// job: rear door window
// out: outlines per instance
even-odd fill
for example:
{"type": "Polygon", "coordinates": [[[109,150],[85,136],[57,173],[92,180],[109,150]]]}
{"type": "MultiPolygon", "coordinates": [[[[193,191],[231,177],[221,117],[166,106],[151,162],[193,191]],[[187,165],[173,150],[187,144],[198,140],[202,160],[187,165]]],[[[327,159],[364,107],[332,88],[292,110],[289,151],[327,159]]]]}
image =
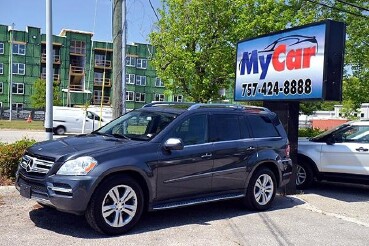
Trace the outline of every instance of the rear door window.
{"type": "Polygon", "coordinates": [[[213,114],[215,115],[211,115],[210,124],[210,141],[212,142],[225,141],[236,140],[241,138],[240,119],[242,119],[241,117],[237,115],[227,114],[213,114]]]}
{"type": "Polygon", "coordinates": [[[257,138],[274,137],[278,137],[280,136],[277,130],[272,122],[267,116],[259,115],[248,115],[247,118],[249,122],[253,135],[253,137],[257,138]]]}

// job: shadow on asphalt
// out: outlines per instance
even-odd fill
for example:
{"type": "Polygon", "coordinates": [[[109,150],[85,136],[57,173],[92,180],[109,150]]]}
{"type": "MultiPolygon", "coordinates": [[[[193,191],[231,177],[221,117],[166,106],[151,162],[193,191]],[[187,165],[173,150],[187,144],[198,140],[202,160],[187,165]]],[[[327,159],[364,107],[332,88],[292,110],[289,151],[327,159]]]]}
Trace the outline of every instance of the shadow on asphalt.
{"type": "MultiPolygon", "coordinates": [[[[144,214],[140,221],[128,234],[132,235],[142,233],[170,228],[180,226],[192,224],[209,225],[211,221],[227,219],[242,216],[246,216],[254,214],[258,212],[249,211],[243,208],[239,200],[231,200],[229,201],[217,202],[188,207],[154,212],[144,214]]],[[[36,207],[29,214],[31,219],[37,227],[52,231],[61,234],[79,238],[105,238],[109,236],[99,234],[90,228],[84,217],[71,214],[63,213],[51,208],[41,207],[36,207]]],[[[275,201],[269,211],[287,209],[302,204],[302,201],[288,197],[282,196],[276,196],[275,201]]]]}
{"type": "Polygon", "coordinates": [[[314,183],[313,187],[309,189],[302,191],[302,193],[307,194],[315,194],[326,197],[346,202],[362,202],[369,201],[369,185],[355,184],[344,183],[332,182],[327,182],[318,182],[314,183]]]}

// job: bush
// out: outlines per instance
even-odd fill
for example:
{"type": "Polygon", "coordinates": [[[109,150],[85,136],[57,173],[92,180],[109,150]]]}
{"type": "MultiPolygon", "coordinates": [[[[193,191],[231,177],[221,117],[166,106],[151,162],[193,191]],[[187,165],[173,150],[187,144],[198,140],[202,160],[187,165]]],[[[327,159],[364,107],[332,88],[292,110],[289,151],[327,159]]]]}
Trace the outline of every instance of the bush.
{"type": "Polygon", "coordinates": [[[0,144],[0,178],[5,179],[14,179],[17,168],[20,160],[26,149],[32,145],[37,142],[34,140],[33,140],[25,138],[23,139],[11,144],[3,144],[5,143],[0,144]]]}
{"type": "Polygon", "coordinates": [[[299,129],[298,133],[298,137],[312,137],[316,136],[321,133],[325,131],[318,128],[302,128],[300,129],[299,129]]]}

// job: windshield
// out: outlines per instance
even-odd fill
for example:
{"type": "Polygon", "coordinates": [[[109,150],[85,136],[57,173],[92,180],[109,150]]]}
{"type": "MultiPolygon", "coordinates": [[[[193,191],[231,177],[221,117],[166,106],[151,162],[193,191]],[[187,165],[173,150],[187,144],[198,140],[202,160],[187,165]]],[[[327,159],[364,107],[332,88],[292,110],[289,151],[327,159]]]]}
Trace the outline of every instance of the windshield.
{"type": "Polygon", "coordinates": [[[316,136],[311,138],[310,140],[313,141],[318,141],[323,139],[327,136],[336,131],[342,130],[342,129],[347,127],[350,125],[345,123],[346,124],[343,124],[337,127],[324,132],[316,136]]]}
{"type": "Polygon", "coordinates": [[[136,140],[147,141],[151,139],[158,134],[171,122],[177,117],[177,114],[160,112],[153,112],[141,110],[133,111],[126,114],[104,126],[98,130],[94,132],[95,134],[110,135],[116,137],[131,139],[136,140]]]}

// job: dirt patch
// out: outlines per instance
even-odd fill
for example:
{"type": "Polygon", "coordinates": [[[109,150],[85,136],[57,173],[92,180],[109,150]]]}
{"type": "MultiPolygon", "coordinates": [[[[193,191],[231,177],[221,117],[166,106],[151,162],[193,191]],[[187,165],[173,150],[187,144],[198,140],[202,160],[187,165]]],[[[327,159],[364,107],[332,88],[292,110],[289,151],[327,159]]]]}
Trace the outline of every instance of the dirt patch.
{"type": "Polygon", "coordinates": [[[0,186],[5,186],[14,185],[14,179],[2,177],[0,175],[0,186]]]}
{"type": "Polygon", "coordinates": [[[3,198],[0,194],[0,206],[5,205],[5,201],[4,203],[3,198]]]}

